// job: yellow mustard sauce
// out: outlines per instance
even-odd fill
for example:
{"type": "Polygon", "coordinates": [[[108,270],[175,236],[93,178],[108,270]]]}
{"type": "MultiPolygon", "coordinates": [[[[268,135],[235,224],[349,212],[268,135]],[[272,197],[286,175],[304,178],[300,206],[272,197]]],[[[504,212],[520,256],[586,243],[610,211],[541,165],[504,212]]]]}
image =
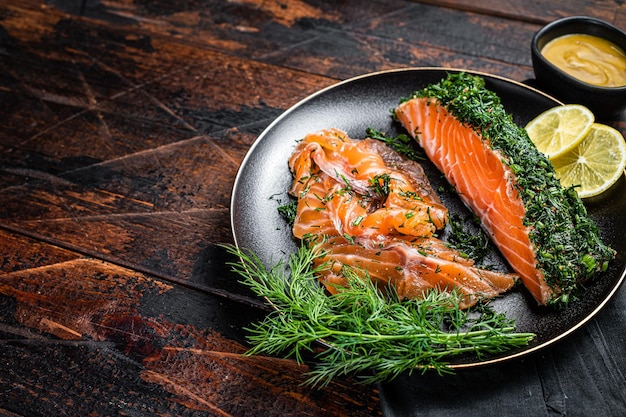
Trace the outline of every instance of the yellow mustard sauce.
{"type": "Polygon", "coordinates": [[[589,84],[605,87],[618,87],[626,85],[626,53],[615,44],[602,38],[585,34],[570,34],[555,38],[546,44],[541,51],[542,55],[561,70],[578,79],[589,84]]]}

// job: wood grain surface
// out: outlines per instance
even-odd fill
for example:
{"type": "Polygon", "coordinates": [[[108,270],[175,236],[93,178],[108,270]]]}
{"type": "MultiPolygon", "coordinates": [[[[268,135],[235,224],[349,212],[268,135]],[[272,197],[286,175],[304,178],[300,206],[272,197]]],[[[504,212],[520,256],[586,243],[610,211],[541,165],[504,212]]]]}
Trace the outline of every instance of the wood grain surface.
{"type": "MultiPolygon", "coordinates": [[[[414,66],[470,68],[522,81],[533,78],[529,49],[531,37],[542,25],[558,17],[580,14],[593,15],[626,29],[626,3],[616,0],[558,2],[349,0],[332,2],[318,0],[160,1],[138,0],[0,0],[0,363],[0,414],[14,416],[158,415],[163,416],[374,416],[383,414],[378,386],[361,385],[353,378],[338,379],[320,390],[303,385],[308,367],[289,359],[248,356],[244,330],[267,313],[264,304],[241,285],[226,263],[233,261],[220,245],[232,243],[229,203],[234,179],[243,158],[254,140],[278,115],[308,95],[344,79],[373,71],[414,66]]],[[[607,314],[617,321],[609,333],[591,326],[583,333],[581,345],[593,352],[594,331],[604,339],[623,328],[625,318],[612,307],[607,314]]],[[[531,388],[523,395],[534,395],[550,373],[531,373],[515,368],[531,388]]],[[[611,377],[614,388],[626,393],[626,384],[618,368],[611,377]]],[[[620,113],[610,123],[626,134],[626,116],[620,113]]],[[[626,397],[610,391],[612,411],[626,397]]],[[[547,416],[571,410],[557,405],[547,416]]],[[[423,386],[415,395],[436,395],[423,386]]],[[[587,376],[596,378],[603,369],[591,369],[587,376]]],[[[415,383],[401,378],[396,384],[415,383]]]]}

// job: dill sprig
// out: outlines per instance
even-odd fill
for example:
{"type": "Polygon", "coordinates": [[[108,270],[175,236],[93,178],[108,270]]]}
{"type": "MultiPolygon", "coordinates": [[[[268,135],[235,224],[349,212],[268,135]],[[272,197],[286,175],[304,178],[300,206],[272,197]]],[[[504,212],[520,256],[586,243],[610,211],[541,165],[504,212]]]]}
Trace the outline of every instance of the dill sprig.
{"type": "Polygon", "coordinates": [[[322,253],[314,247],[303,244],[298,251],[290,256],[287,263],[281,262],[267,268],[255,254],[230,246],[225,247],[241,261],[230,264],[232,269],[253,292],[269,301],[276,308],[263,321],[248,329],[248,340],[253,346],[247,354],[281,354],[295,358],[298,363],[304,363],[303,352],[313,352],[313,342],[322,341],[331,346],[316,355],[318,362],[307,375],[307,383],[314,386],[325,386],[336,376],[352,374],[360,377],[362,383],[371,383],[393,379],[401,373],[432,369],[441,374],[452,372],[448,361],[460,355],[471,355],[480,358],[487,354],[495,354],[527,345],[535,335],[531,333],[516,333],[513,321],[485,305],[466,311],[459,309],[460,297],[455,293],[432,291],[422,300],[400,301],[391,287],[382,293],[369,279],[359,279],[359,271],[346,267],[344,274],[350,284],[336,295],[328,295],[315,277],[324,264],[316,269],[310,265],[322,253]]]}
{"type": "Polygon", "coordinates": [[[295,199],[291,201],[278,207],[277,210],[282,217],[286,220],[288,224],[292,225],[294,222],[297,215],[297,202],[295,199]]]}
{"type": "Polygon", "coordinates": [[[369,179],[369,184],[368,188],[377,196],[382,199],[386,199],[391,191],[390,185],[391,181],[391,176],[387,173],[379,175],[375,175],[373,178],[369,179]]]}
{"type": "MultiPolygon", "coordinates": [[[[450,215],[448,224],[451,231],[448,237],[447,242],[449,246],[458,250],[466,257],[474,261],[479,264],[490,254],[492,250],[489,239],[483,230],[479,228],[474,229],[466,228],[462,218],[457,214],[450,215]]],[[[480,226],[480,220],[473,215],[472,219],[476,226],[480,226]]]]}
{"type": "Polygon", "coordinates": [[[388,136],[383,132],[373,128],[366,128],[366,134],[369,138],[377,140],[382,142],[400,154],[414,161],[424,160],[425,157],[422,151],[417,147],[413,138],[406,134],[399,134],[395,136],[388,136]]]}

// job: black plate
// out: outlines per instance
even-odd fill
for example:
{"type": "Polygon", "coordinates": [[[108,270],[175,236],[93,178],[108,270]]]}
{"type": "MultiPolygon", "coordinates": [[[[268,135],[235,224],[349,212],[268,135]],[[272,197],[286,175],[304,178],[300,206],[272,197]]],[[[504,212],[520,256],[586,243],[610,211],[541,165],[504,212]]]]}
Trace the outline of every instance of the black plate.
{"type": "MultiPolygon", "coordinates": [[[[277,211],[278,206],[288,201],[287,190],[291,182],[287,161],[297,141],[308,133],[331,127],[343,129],[353,138],[363,138],[367,127],[371,127],[393,135],[402,132],[402,128],[391,120],[390,110],[398,104],[400,99],[429,84],[437,82],[455,70],[439,68],[415,68],[369,74],[342,82],[321,91],[298,103],[275,120],[260,136],[250,149],[242,164],[234,185],[231,206],[232,229],[237,247],[253,250],[266,265],[274,264],[296,250],[299,244],[292,236],[289,227],[277,211]]],[[[588,321],[599,311],[616,291],[626,275],[624,254],[626,250],[626,181],[623,176],[614,187],[594,200],[585,201],[589,214],[597,224],[603,240],[619,252],[606,273],[589,285],[584,297],[558,312],[544,307],[539,307],[524,288],[516,289],[493,302],[494,307],[516,321],[518,331],[535,333],[536,337],[529,346],[497,356],[483,357],[480,361],[473,357],[462,357],[451,365],[458,367],[466,367],[495,362],[520,356],[546,346],[571,333],[588,321]]],[[[560,103],[555,99],[526,85],[491,75],[466,71],[484,77],[487,87],[499,95],[504,106],[518,125],[524,125],[541,112],[560,103]]],[[[467,209],[453,192],[445,192],[440,196],[451,212],[466,216],[467,209]]],[[[440,186],[449,189],[441,175],[427,160],[423,165],[435,190],[440,186]]],[[[489,262],[501,270],[511,270],[495,250],[489,262]]]]}

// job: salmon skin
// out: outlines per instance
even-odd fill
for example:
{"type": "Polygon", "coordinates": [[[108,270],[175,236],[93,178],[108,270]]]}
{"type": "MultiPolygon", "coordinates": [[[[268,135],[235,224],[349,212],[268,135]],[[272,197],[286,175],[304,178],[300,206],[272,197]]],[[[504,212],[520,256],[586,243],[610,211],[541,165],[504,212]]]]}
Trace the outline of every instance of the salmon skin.
{"type": "Polygon", "coordinates": [[[580,295],[582,284],[606,269],[615,252],[600,240],[597,228],[588,216],[586,210],[574,189],[561,186],[548,159],[536,149],[523,128],[518,127],[504,109],[497,95],[487,89],[482,78],[464,73],[454,73],[439,82],[416,92],[395,109],[395,117],[424,150],[427,156],[444,175],[467,206],[480,218],[482,226],[513,269],[519,274],[525,286],[540,305],[562,305],[580,295]]]}
{"type": "Polygon", "coordinates": [[[435,236],[436,231],[444,228],[448,220],[448,212],[431,186],[422,168],[418,163],[404,158],[386,145],[373,139],[353,140],[339,129],[327,129],[307,135],[296,147],[289,160],[289,166],[294,178],[290,192],[297,200],[297,209],[293,229],[294,236],[320,248],[323,255],[315,260],[315,266],[324,265],[318,277],[330,293],[336,293],[348,284],[346,267],[363,279],[371,279],[381,288],[393,287],[400,299],[419,298],[432,289],[460,294],[460,308],[467,308],[482,300],[492,298],[510,289],[516,283],[517,275],[481,269],[435,236]]]}

